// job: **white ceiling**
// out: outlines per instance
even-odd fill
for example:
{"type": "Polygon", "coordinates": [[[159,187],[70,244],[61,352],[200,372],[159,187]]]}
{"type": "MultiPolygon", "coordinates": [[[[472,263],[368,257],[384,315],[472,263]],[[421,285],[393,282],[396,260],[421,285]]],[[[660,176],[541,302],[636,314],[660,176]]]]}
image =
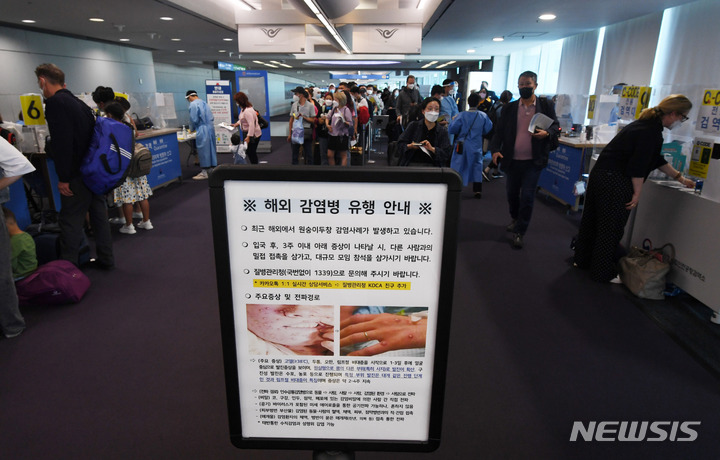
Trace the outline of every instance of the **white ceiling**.
{"type": "MultiPolygon", "coordinates": [[[[328,70],[358,70],[353,68],[305,65],[308,58],[356,59],[367,58],[386,59],[384,55],[349,56],[338,51],[314,55],[272,54],[238,54],[236,23],[260,24],[320,23],[294,7],[303,0],[248,0],[244,2],[259,9],[245,12],[239,0],[76,0],[65,3],[49,0],[23,0],[3,10],[0,24],[99,40],[119,44],[121,38],[129,39],[126,45],[151,50],[155,61],[181,66],[210,67],[217,60],[241,64],[250,69],[261,69],[291,74],[301,72],[307,80],[328,78],[328,70]],[[275,60],[290,65],[292,69],[271,69],[253,62],[275,60]],[[22,19],[34,19],[36,23],[29,25],[22,24],[22,19]],[[89,22],[90,17],[104,18],[104,22],[89,22]],[[173,17],[172,21],[159,20],[162,16],[173,17]]],[[[350,22],[397,24],[421,20],[423,27],[422,54],[398,56],[401,64],[374,68],[385,70],[418,69],[431,60],[459,62],[452,67],[496,55],[507,55],[511,52],[598,28],[692,1],[688,0],[591,0],[554,0],[543,2],[533,0],[493,1],[471,0],[422,0],[424,6],[420,11],[416,8],[420,0],[315,0],[328,9],[358,8],[338,18],[337,25],[350,22]],[[542,13],[553,13],[558,16],[554,21],[544,22],[537,19],[542,13]],[[493,42],[492,37],[505,37],[504,42],[493,42]],[[467,54],[467,49],[476,49],[475,54],[467,54]]],[[[326,39],[312,27],[308,27],[309,40],[328,43],[326,39]]]]}

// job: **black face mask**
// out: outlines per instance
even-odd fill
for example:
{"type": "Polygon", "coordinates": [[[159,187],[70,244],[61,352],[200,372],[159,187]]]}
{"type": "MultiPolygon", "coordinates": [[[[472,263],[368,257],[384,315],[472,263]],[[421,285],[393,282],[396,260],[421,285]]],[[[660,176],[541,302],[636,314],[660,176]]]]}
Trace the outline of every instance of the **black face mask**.
{"type": "Polygon", "coordinates": [[[521,87],[523,88],[519,88],[519,93],[521,98],[524,99],[528,99],[532,97],[533,93],[533,88],[531,87],[521,87]]]}

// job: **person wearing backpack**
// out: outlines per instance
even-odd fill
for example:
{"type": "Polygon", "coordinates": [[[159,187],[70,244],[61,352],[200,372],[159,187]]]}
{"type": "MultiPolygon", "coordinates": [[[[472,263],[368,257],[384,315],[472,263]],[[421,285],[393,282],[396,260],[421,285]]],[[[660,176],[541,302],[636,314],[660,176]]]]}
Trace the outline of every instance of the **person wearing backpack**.
{"type": "Polygon", "coordinates": [[[60,258],[70,261],[77,266],[79,252],[84,239],[84,225],[85,217],[88,211],[95,239],[97,257],[93,265],[103,269],[112,269],[115,264],[105,196],[93,193],[84,183],[80,171],[81,160],[87,154],[94,129],[95,118],[90,108],[65,88],[65,74],[57,65],[47,63],[39,65],[35,70],[38,84],[46,101],[45,114],[50,134],[50,142],[45,146],[49,157],[54,160],[58,181],[58,187],[61,197],[61,207],[58,218],[61,231],[60,238],[60,258]]]}
{"type": "Polygon", "coordinates": [[[262,132],[259,123],[257,113],[247,96],[244,92],[237,92],[234,96],[234,100],[240,109],[240,113],[237,122],[231,126],[240,127],[243,134],[243,141],[246,147],[246,155],[251,164],[258,164],[257,149],[262,132]]]}
{"type": "MultiPolygon", "coordinates": [[[[132,177],[128,175],[123,183],[118,187],[113,190],[113,201],[116,206],[121,207],[124,218],[124,225],[119,229],[120,233],[129,234],[135,234],[136,232],[133,222],[133,206],[138,202],[142,215],[142,220],[137,225],[138,228],[149,230],[154,228],[149,217],[149,203],[148,199],[153,193],[146,176],[132,177]]],[[[104,109],[107,116],[121,122],[128,123],[124,120],[126,113],[121,104],[117,102],[112,102],[105,104],[104,109]]]]}
{"type": "Polygon", "coordinates": [[[495,127],[495,132],[490,143],[490,149],[494,163],[502,159],[501,166],[506,175],[506,189],[510,215],[512,220],[505,230],[513,234],[512,247],[520,250],[524,244],[523,239],[529,225],[533,209],[537,184],[542,170],[546,167],[553,142],[557,142],[559,134],[559,125],[553,105],[545,98],[537,98],[534,93],[537,86],[537,75],[531,71],[526,71],[520,74],[518,81],[520,99],[504,106],[502,116],[495,127]],[[554,120],[547,130],[536,130],[533,134],[527,130],[534,113],[542,113],[554,120]]]}

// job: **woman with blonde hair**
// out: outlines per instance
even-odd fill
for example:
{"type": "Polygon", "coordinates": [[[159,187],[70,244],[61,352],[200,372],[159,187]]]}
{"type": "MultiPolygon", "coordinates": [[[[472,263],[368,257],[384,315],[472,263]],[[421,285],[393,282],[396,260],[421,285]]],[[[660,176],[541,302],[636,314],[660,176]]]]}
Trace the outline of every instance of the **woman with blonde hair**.
{"type": "Polygon", "coordinates": [[[334,165],[338,164],[342,166],[347,166],[347,156],[350,128],[353,122],[353,113],[347,105],[347,97],[346,92],[338,91],[333,94],[334,99],[337,104],[325,119],[329,135],[327,155],[329,165],[334,165]],[[340,157],[335,157],[337,153],[340,157]]]}
{"type": "Polygon", "coordinates": [[[637,207],[641,194],[642,187],[650,172],[657,168],[671,178],[690,188],[695,186],[695,182],[667,163],[661,153],[663,141],[663,128],[674,129],[687,119],[693,104],[684,95],[670,95],[662,100],[657,106],[643,110],[639,118],[621,130],[602,151],[590,175],[581,224],[575,247],[574,266],[591,270],[592,279],[602,282],[619,282],[615,255],[631,210],[637,207]]]}

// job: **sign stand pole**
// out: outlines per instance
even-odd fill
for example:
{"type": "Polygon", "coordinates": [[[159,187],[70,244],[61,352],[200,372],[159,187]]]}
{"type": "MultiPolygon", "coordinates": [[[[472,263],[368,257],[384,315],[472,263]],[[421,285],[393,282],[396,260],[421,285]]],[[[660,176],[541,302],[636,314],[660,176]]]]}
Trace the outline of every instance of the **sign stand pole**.
{"type": "Polygon", "coordinates": [[[355,460],[355,452],[330,451],[313,451],[313,460],[355,460]]]}

